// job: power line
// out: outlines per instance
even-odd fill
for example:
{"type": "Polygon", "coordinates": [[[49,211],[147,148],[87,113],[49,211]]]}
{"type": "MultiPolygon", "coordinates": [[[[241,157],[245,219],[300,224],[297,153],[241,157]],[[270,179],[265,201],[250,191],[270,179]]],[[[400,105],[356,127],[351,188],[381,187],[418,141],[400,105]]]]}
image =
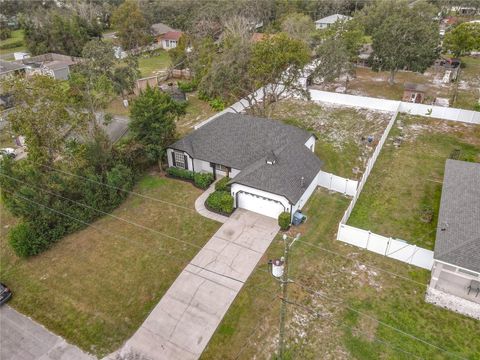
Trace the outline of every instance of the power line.
{"type": "Polygon", "coordinates": [[[321,297],[330,301],[336,301],[345,305],[346,308],[362,316],[364,316],[374,321],[379,324],[397,332],[413,340],[419,341],[424,344],[451,355],[461,359],[467,360],[466,358],[462,357],[451,352],[443,348],[429,342],[412,334],[408,333],[389,324],[377,319],[375,317],[360,311],[359,310],[345,304],[345,301],[340,299],[334,299],[323,294],[318,291],[299,282],[291,280],[292,283],[306,290],[310,293],[321,297]]]}
{"type": "MultiPolygon", "coordinates": [[[[422,286],[427,287],[428,285],[399,274],[383,269],[373,265],[364,263],[365,262],[359,262],[362,264],[368,266],[373,269],[377,270],[402,279],[422,286]]],[[[324,251],[341,257],[348,260],[357,262],[357,260],[355,259],[349,258],[349,257],[342,254],[329,249],[327,249],[316,244],[311,243],[300,239],[296,240],[308,246],[316,248],[324,251]]]]}
{"type": "Polygon", "coordinates": [[[134,191],[128,190],[108,184],[76,174],[67,171],[61,170],[51,166],[45,164],[41,164],[37,162],[36,164],[50,169],[57,172],[76,177],[77,178],[83,179],[99,185],[105,186],[109,188],[121,191],[130,194],[146,199],[170,205],[179,208],[186,210],[193,211],[197,211],[191,208],[163,200],[148,196],[134,191]]]}

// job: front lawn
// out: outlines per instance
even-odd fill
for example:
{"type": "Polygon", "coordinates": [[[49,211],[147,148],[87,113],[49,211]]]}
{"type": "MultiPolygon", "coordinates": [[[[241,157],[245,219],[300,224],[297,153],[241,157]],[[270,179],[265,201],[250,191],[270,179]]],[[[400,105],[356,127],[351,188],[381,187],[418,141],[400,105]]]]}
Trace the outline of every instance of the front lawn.
{"type": "MultiPolygon", "coordinates": [[[[308,217],[306,224],[291,229],[291,236],[299,232],[303,235],[293,246],[289,256],[290,262],[288,296],[286,333],[287,347],[285,359],[400,359],[409,360],[413,358],[430,359],[456,359],[455,355],[474,360],[480,351],[480,340],[477,321],[437,307],[424,302],[425,285],[429,282],[430,272],[382,256],[347,245],[335,240],[338,223],[349,202],[344,196],[319,189],[310,199],[304,210],[308,217]],[[372,317],[455,354],[451,355],[412,339],[376,322],[372,317]],[[312,295],[310,290],[300,287],[299,283],[319,292],[322,296],[312,295]],[[393,276],[379,269],[398,274],[410,280],[393,276]],[[407,351],[414,355],[409,355],[402,352],[407,351]],[[359,315],[355,310],[359,311],[365,315],[359,315]],[[331,252],[313,246],[319,246],[331,252]]],[[[283,250],[281,236],[277,236],[260,263],[237,297],[202,355],[201,359],[266,359],[275,358],[278,340],[280,296],[279,285],[268,273],[267,260],[281,257],[283,250]]]]}
{"type": "Polygon", "coordinates": [[[171,62],[170,58],[167,51],[161,50],[154,55],[144,54],[140,56],[139,61],[139,65],[140,75],[142,78],[156,75],[156,73],[162,70],[166,70],[170,66],[171,62]]]}
{"type": "Polygon", "coordinates": [[[317,104],[313,102],[285,100],[278,104],[272,115],[272,118],[281,120],[286,123],[303,128],[317,135],[318,139],[315,146],[315,153],[324,163],[322,170],[333,173],[336,175],[352,179],[360,178],[368,160],[375,148],[376,143],[383,133],[392,115],[391,113],[345,107],[337,107],[317,104]],[[373,136],[373,142],[369,143],[366,138],[373,136]]]}
{"type": "Polygon", "coordinates": [[[402,239],[425,248],[433,250],[445,162],[450,157],[455,157],[461,160],[480,161],[480,126],[404,115],[399,115],[396,125],[392,130],[371,173],[347,224],[387,236],[402,239]],[[393,140],[401,136],[400,147],[393,146],[393,140]]]}
{"type": "Polygon", "coordinates": [[[10,304],[19,311],[31,317],[68,341],[98,356],[103,356],[115,350],[135,332],[184,267],[221,225],[197,214],[194,209],[194,201],[203,192],[190,184],[152,174],[144,177],[133,190],[145,195],[190,208],[189,210],[132,195],[112,214],[162,233],[193,243],[196,247],[178,241],[106,216],[93,223],[90,227],[70,235],[58,242],[53,248],[38,256],[26,260],[17,258],[7,244],[6,237],[8,230],[16,220],[1,207],[1,264],[0,277],[15,293],[10,304]]]}

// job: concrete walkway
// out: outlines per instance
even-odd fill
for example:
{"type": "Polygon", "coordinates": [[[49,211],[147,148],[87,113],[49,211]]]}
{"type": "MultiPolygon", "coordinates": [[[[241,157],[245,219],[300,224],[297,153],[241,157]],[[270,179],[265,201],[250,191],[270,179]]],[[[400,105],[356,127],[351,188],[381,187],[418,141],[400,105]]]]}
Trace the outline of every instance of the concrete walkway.
{"type": "Polygon", "coordinates": [[[187,360],[198,359],[238,293],[279,230],[276,219],[270,218],[238,208],[235,213],[228,219],[196,256],[185,268],[166,293],[139,329],[120,351],[123,356],[130,353],[153,360],[187,360]]]}
{"type": "Polygon", "coordinates": [[[195,208],[197,212],[201,215],[205,217],[219,222],[224,223],[230,218],[226,216],[225,216],[215,213],[212,212],[207,209],[206,208],[204,204],[209,195],[215,191],[215,183],[213,183],[210,187],[197,198],[195,202],[195,208]]]}
{"type": "Polygon", "coordinates": [[[64,339],[50,332],[45,328],[31,319],[19,313],[7,305],[0,307],[0,359],[19,360],[93,360],[95,358],[76,347],[67,343],[64,339]]]}

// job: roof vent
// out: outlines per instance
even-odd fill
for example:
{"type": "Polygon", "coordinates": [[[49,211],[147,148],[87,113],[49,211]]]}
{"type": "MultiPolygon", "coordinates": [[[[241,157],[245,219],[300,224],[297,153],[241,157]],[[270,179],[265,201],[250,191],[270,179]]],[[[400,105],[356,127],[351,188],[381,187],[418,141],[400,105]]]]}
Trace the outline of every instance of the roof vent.
{"type": "Polygon", "coordinates": [[[305,185],[305,178],[302,176],[300,180],[301,187],[303,188],[305,185]]]}
{"type": "Polygon", "coordinates": [[[277,158],[273,151],[270,151],[267,155],[266,159],[266,163],[270,165],[272,165],[276,163],[277,162],[277,158]]]}

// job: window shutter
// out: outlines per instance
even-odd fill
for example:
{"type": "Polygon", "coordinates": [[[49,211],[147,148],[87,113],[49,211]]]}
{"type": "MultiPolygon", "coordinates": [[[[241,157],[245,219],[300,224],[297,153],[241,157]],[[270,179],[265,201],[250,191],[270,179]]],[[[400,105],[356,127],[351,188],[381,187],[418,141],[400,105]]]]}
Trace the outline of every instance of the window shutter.
{"type": "Polygon", "coordinates": [[[176,166],[175,157],[175,151],[173,151],[171,152],[172,162],[172,166],[174,167],[176,166]]]}
{"type": "Polygon", "coordinates": [[[184,155],[184,157],[185,169],[188,170],[188,159],[186,155],[184,155]]]}

